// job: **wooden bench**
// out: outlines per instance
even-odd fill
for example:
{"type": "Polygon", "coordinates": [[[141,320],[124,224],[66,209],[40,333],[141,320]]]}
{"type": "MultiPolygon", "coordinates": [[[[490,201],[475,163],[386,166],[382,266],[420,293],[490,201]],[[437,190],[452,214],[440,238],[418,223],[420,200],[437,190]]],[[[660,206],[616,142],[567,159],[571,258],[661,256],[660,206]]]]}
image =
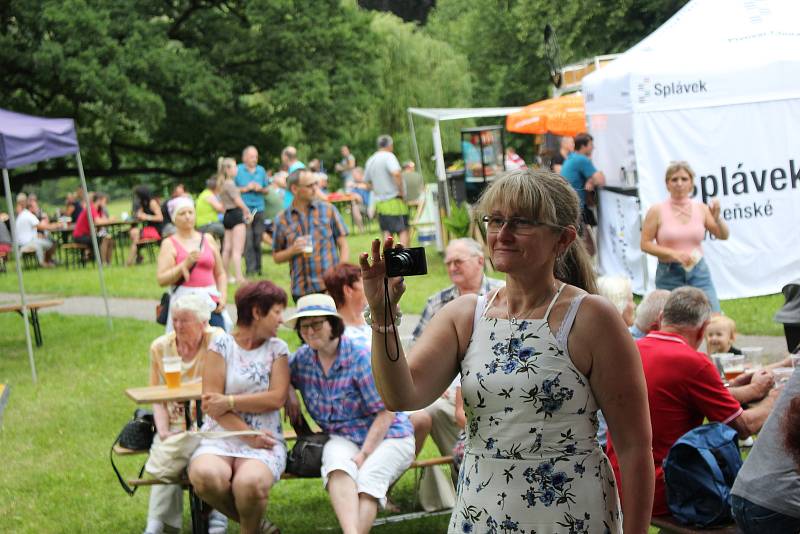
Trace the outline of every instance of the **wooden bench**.
{"type": "MultiPolygon", "coordinates": [[[[36,345],[37,347],[41,347],[43,343],[42,335],[38,315],[38,310],[42,308],[58,306],[63,304],[64,300],[47,300],[45,301],[40,301],[27,303],[27,307],[31,325],[33,326],[36,345]]],[[[0,305],[0,313],[15,312],[23,316],[21,304],[0,305]]]]}
{"type": "Polygon", "coordinates": [[[26,245],[28,246],[20,247],[19,251],[22,256],[22,262],[23,268],[32,269],[39,269],[39,264],[38,260],[36,256],[36,248],[30,245],[26,245]]]}
{"type": "Polygon", "coordinates": [[[651,518],[651,525],[659,528],[661,533],[668,534],[697,534],[702,533],[725,534],[736,534],[737,530],[735,525],[731,524],[718,527],[713,527],[704,529],[694,528],[690,526],[683,525],[670,516],[655,516],[651,518]]]}
{"type": "MultiPolygon", "coordinates": [[[[387,523],[414,519],[450,513],[450,509],[436,512],[413,512],[402,514],[398,514],[376,519],[373,527],[387,523]]],[[[441,465],[452,465],[453,456],[443,456],[413,461],[406,471],[415,470],[415,489],[417,484],[419,470],[427,467],[441,465]]],[[[166,483],[154,478],[139,478],[127,480],[128,485],[132,487],[162,485],[166,483]]],[[[133,450],[125,448],[118,444],[113,447],[113,453],[122,456],[148,454],[147,450],[133,450]]],[[[185,489],[189,488],[191,484],[185,471],[178,483],[185,489]]],[[[287,429],[283,436],[288,442],[297,438],[293,430],[287,429]]],[[[281,475],[281,480],[303,480],[299,477],[285,472],[281,475]]]]}

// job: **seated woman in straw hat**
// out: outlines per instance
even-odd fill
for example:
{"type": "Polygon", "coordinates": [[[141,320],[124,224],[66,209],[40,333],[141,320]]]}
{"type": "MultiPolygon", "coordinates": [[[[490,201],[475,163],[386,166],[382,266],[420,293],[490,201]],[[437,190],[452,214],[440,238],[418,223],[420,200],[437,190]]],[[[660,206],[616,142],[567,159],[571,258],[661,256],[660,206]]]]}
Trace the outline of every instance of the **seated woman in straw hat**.
{"type": "MultiPolygon", "coordinates": [[[[412,426],[404,413],[387,411],[378,394],[371,371],[369,348],[353,342],[344,335],[344,323],[336,308],[334,300],[329,295],[313,294],[298,299],[296,313],[285,322],[294,328],[305,343],[293,356],[290,362],[291,383],[303,396],[308,413],[331,439],[324,445],[321,472],[324,484],[343,532],[347,534],[368,532],[373,523],[379,502],[385,506],[387,489],[410,465],[414,458],[414,442],[412,426]]],[[[294,423],[301,417],[297,395],[290,392],[286,407],[287,413],[294,423]]]]}

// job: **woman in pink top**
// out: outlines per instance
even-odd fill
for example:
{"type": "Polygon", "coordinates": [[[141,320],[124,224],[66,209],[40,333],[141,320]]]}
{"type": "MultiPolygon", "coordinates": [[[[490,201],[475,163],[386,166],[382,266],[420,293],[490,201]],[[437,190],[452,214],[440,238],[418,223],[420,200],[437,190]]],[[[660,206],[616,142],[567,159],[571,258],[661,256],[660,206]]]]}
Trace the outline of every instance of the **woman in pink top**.
{"type": "MultiPolygon", "coordinates": [[[[198,233],[195,229],[195,210],[193,201],[188,196],[175,198],[169,204],[170,216],[176,227],[176,233],[162,241],[158,260],[157,279],[160,286],[171,286],[171,303],[184,294],[194,293],[205,297],[212,312],[210,324],[230,330],[232,322],[225,309],[227,293],[227,279],[217,244],[211,235],[198,233]]],[[[173,331],[171,310],[166,323],[166,333],[173,331]]]]}
{"type": "Polygon", "coordinates": [[[729,229],[721,217],[719,200],[715,199],[708,205],[690,200],[693,189],[694,173],[687,162],[672,162],[666,170],[665,182],[670,197],[667,201],[653,206],[649,209],[642,227],[641,240],[641,250],[657,257],[659,261],[656,273],[656,288],[670,290],[686,285],[696,287],[705,291],[715,312],[720,312],[720,305],[707,264],[704,260],[701,245],[707,231],[719,240],[726,240],[729,235],[729,229]]]}

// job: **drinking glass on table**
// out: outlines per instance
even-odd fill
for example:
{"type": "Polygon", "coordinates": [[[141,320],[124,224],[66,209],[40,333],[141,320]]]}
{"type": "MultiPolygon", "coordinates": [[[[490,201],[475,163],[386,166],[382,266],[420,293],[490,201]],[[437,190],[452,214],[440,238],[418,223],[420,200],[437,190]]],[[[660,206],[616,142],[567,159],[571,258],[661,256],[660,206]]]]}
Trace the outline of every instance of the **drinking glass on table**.
{"type": "Polygon", "coordinates": [[[175,355],[165,354],[163,359],[164,373],[167,387],[171,389],[180,387],[182,362],[181,358],[175,355]]]}
{"type": "Polygon", "coordinates": [[[725,378],[729,383],[744,372],[745,369],[744,364],[745,359],[744,355],[738,355],[727,353],[719,355],[725,378]]]}

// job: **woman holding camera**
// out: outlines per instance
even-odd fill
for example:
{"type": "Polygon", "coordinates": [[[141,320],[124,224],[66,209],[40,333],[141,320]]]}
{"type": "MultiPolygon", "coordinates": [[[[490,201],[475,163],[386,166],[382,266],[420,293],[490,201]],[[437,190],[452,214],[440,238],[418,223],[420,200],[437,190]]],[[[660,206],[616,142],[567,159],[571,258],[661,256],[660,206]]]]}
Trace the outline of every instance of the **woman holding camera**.
{"type": "MultiPolygon", "coordinates": [[[[414,458],[414,444],[413,429],[405,413],[387,411],[376,389],[371,370],[368,348],[343,336],[345,326],[332,298],[328,295],[312,294],[300,298],[297,303],[297,311],[287,322],[287,326],[294,327],[305,344],[293,356],[290,365],[292,385],[300,391],[309,414],[330,438],[324,446],[321,470],[322,477],[343,534],[368,533],[376,516],[378,503],[385,505],[387,489],[410,465],[414,458]]],[[[295,425],[302,416],[296,395],[290,391],[285,411],[295,425]]]]}
{"type": "MultiPolygon", "coordinates": [[[[561,177],[547,171],[517,170],[498,177],[482,195],[478,208],[485,225],[493,266],[507,275],[507,285],[482,297],[472,294],[458,297],[435,315],[406,358],[396,338],[397,329],[389,319],[405,289],[403,278],[389,279],[389,310],[384,303],[385,265],[378,240],[360,259],[373,327],[372,362],[377,385],[389,410],[419,410],[436,400],[460,371],[467,426],[465,454],[459,475],[458,495],[449,526],[449,533],[505,530],[544,533],[570,530],[589,532],[647,533],[653,496],[654,478],[651,451],[651,431],[644,378],[638,352],[618,313],[605,299],[589,294],[595,291],[594,275],[582,243],[576,240],[580,214],[578,196],[561,177]],[[603,410],[615,439],[623,442],[622,488],[624,525],[611,466],[596,440],[598,407],[603,410]]],[[[391,239],[385,240],[384,251],[394,245],[391,239]]]]}

